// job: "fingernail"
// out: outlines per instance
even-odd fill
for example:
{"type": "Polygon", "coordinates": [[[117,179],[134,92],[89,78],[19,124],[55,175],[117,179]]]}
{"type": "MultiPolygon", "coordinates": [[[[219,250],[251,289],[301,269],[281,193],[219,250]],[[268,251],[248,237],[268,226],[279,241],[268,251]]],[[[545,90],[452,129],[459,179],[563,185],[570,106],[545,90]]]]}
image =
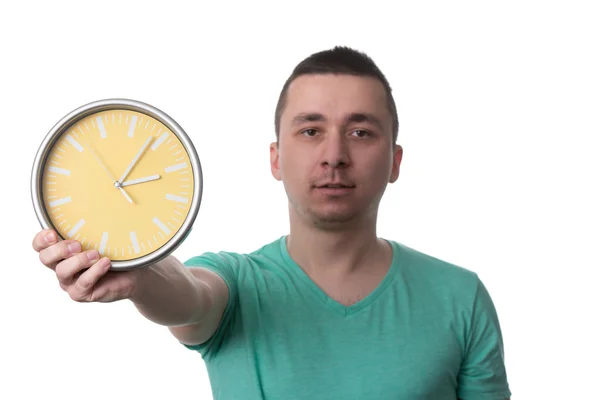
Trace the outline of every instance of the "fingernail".
{"type": "Polygon", "coordinates": [[[51,244],[55,242],[55,236],[54,232],[49,232],[44,236],[45,240],[48,244],[51,244]]]}
{"type": "Polygon", "coordinates": [[[94,250],[89,252],[88,251],[87,256],[88,260],[93,261],[97,260],[99,258],[99,254],[98,251],[94,250]]]}
{"type": "Polygon", "coordinates": [[[80,244],[77,242],[73,242],[75,243],[70,243],[68,246],[68,248],[71,253],[75,253],[80,251],[80,244]]]}
{"type": "Polygon", "coordinates": [[[111,263],[109,258],[103,258],[101,261],[101,267],[105,270],[109,269],[111,264],[111,263]]]}

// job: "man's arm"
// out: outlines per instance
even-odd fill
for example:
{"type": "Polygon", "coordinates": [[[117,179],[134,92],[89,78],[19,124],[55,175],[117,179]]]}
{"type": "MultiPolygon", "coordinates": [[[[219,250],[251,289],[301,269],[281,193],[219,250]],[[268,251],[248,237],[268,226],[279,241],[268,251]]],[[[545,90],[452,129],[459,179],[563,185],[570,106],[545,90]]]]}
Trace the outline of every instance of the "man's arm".
{"type": "Polygon", "coordinates": [[[182,343],[191,345],[204,343],[216,332],[228,301],[228,290],[224,281],[214,272],[201,268],[188,268],[173,256],[169,256],[159,262],[147,268],[139,275],[135,290],[130,299],[142,315],[154,322],[168,327],[171,333],[182,343]]]}
{"type": "Polygon", "coordinates": [[[504,357],[504,349],[502,333],[498,316],[493,302],[489,293],[483,283],[478,279],[478,284],[471,308],[471,314],[467,332],[465,353],[458,376],[458,387],[457,398],[465,400],[481,400],[510,399],[511,395],[507,378],[504,357]]]}

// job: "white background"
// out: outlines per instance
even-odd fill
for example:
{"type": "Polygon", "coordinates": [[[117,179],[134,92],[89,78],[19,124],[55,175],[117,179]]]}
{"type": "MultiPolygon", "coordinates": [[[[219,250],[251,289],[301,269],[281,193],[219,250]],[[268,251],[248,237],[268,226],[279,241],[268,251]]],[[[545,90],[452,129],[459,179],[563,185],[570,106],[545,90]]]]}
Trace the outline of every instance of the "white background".
{"type": "Polygon", "coordinates": [[[598,399],[599,301],[597,288],[599,239],[600,15],[596,1],[397,2],[394,10],[382,2],[283,2],[268,7],[265,2],[160,2],[136,1],[68,2],[64,1],[5,3],[0,7],[0,67],[2,204],[2,271],[0,283],[0,399],[210,399],[210,388],[201,356],[180,346],[165,328],[149,323],[127,301],[111,304],[78,304],[61,291],[52,272],[41,265],[30,243],[39,228],[29,197],[30,165],[45,134],[64,114],[95,99],[125,97],[145,101],[167,112],[182,125],[198,148],[205,179],[201,211],[190,238],[175,252],[182,260],[205,251],[251,251],[287,232],[287,203],[282,185],[269,174],[268,145],[274,139],[273,114],[280,87],[295,65],[308,55],[342,43],[364,51],[374,58],[391,82],[400,113],[399,143],[406,149],[399,181],[389,187],[381,206],[379,234],[478,272],[494,297],[505,337],[506,363],[514,399],[598,399]]]}

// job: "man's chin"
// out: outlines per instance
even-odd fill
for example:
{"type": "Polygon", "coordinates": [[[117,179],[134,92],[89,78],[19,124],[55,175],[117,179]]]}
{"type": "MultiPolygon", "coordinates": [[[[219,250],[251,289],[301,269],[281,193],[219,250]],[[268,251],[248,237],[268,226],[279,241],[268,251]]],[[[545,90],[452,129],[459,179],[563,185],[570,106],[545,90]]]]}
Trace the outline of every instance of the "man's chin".
{"type": "Polygon", "coordinates": [[[346,226],[351,225],[357,222],[359,218],[359,214],[353,211],[347,210],[338,210],[334,211],[321,211],[309,212],[315,225],[321,227],[327,227],[332,228],[337,227],[341,228],[346,226]]]}

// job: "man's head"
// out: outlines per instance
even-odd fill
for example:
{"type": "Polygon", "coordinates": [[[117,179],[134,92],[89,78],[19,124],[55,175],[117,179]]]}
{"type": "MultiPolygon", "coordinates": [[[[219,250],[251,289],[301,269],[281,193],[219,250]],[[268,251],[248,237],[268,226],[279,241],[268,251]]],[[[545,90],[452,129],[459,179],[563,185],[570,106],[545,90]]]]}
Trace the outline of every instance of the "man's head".
{"type": "Polygon", "coordinates": [[[366,54],[350,48],[341,46],[337,46],[332,49],[323,51],[313,54],[305,59],[296,66],[282,88],[275,111],[275,131],[277,140],[279,140],[280,129],[281,125],[281,116],[285,108],[287,97],[288,88],[293,81],[300,76],[322,74],[329,74],[350,75],[364,77],[371,77],[380,81],[384,88],[387,98],[387,106],[392,122],[393,143],[397,141],[399,126],[397,110],[390,85],[386,77],[370,57],[366,54]]]}
{"type": "Polygon", "coordinates": [[[371,220],[376,216],[379,202],[388,184],[397,180],[403,149],[395,144],[398,130],[398,119],[390,88],[385,78],[369,57],[352,49],[337,47],[331,50],[314,54],[300,63],[286,82],[276,112],[277,141],[271,144],[271,165],[273,176],[284,183],[291,207],[297,217],[317,225],[330,228],[346,226],[350,223],[359,223],[366,218],[371,220]]]}

